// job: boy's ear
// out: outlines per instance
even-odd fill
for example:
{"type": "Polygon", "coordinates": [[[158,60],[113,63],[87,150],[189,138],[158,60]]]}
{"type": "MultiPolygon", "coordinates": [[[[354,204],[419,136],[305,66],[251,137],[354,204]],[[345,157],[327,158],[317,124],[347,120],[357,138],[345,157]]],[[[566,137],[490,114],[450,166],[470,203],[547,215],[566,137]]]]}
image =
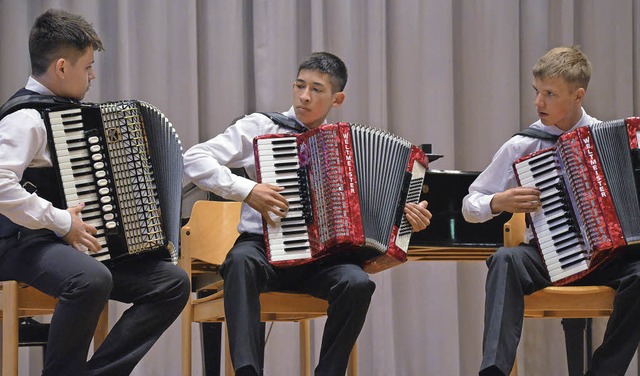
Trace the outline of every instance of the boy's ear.
{"type": "Polygon", "coordinates": [[[344,101],[345,97],[345,96],[344,92],[339,92],[335,94],[334,100],[332,105],[333,107],[337,107],[341,106],[344,101]]]}
{"type": "Polygon", "coordinates": [[[54,71],[57,76],[61,76],[62,79],[64,75],[64,71],[66,64],[66,60],[63,58],[58,58],[54,63],[54,71]]]}
{"type": "Polygon", "coordinates": [[[586,90],[583,88],[581,87],[577,89],[575,95],[576,95],[576,99],[580,101],[583,101],[584,97],[586,93],[586,90]]]}

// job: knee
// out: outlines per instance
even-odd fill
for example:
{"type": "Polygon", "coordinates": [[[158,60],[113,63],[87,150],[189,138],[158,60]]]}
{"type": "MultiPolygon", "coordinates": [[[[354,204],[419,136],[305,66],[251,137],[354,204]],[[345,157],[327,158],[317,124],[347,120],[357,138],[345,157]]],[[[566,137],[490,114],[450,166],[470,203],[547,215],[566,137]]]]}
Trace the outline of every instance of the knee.
{"type": "Polygon", "coordinates": [[[510,247],[500,247],[496,252],[487,259],[487,265],[490,269],[494,268],[498,266],[506,266],[514,264],[515,252],[516,248],[510,247]]]}
{"type": "Polygon", "coordinates": [[[182,269],[178,267],[174,267],[173,270],[171,287],[169,288],[169,292],[175,297],[177,301],[181,302],[185,305],[191,292],[191,282],[189,277],[187,273],[182,269]]]}
{"type": "Polygon", "coordinates": [[[254,271],[258,268],[259,260],[255,253],[260,251],[258,249],[246,247],[234,247],[227,255],[224,261],[220,267],[220,273],[225,280],[229,274],[238,272],[244,274],[248,272],[255,275],[254,271]]]}
{"type": "Polygon", "coordinates": [[[82,272],[79,272],[69,277],[64,285],[60,298],[79,299],[89,299],[97,301],[104,301],[108,300],[113,286],[113,282],[111,273],[108,268],[98,261],[89,268],[85,268],[82,272]]]}
{"type": "Polygon", "coordinates": [[[371,298],[375,290],[375,284],[369,277],[367,273],[358,268],[355,269],[343,274],[342,277],[332,290],[339,293],[347,296],[351,299],[364,300],[369,301],[371,298]]]}

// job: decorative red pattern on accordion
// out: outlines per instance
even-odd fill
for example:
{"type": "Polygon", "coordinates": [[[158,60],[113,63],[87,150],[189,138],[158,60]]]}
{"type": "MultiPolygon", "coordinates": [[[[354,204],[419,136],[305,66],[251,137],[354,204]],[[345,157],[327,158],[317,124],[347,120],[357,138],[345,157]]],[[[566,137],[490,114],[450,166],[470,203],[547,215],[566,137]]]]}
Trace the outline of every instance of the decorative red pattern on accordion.
{"type": "Polygon", "coordinates": [[[584,188],[580,201],[585,202],[596,201],[599,205],[585,214],[595,218],[601,218],[605,219],[595,228],[591,228],[591,232],[598,229],[601,236],[592,240],[592,251],[596,253],[606,249],[611,249],[626,245],[619,222],[600,160],[595,149],[593,138],[588,127],[580,127],[576,131],[567,133],[560,137],[561,146],[561,154],[566,150],[577,157],[581,163],[577,166],[581,171],[572,173],[573,179],[580,179],[582,183],[579,188],[584,188]],[[589,183],[593,188],[589,189],[589,183]]]}
{"type": "MultiPolygon", "coordinates": [[[[347,248],[364,244],[364,238],[357,182],[350,130],[348,123],[327,124],[317,131],[330,135],[338,135],[336,148],[328,148],[323,151],[327,153],[334,153],[332,157],[326,158],[344,162],[344,164],[333,164],[329,166],[329,173],[323,176],[317,175],[317,171],[313,169],[308,169],[309,181],[331,179],[329,183],[335,188],[342,187],[345,197],[341,200],[334,196],[322,198],[317,197],[319,192],[313,189],[310,190],[313,213],[325,212],[322,208],[318,207],[319,203],[329,199],[329,205],[339,205],[345,215],[339,217],[327,218],[321,223],[315,221],[308,226],[312,255],[316,260],[326,256],[330,250],[334,251],[340,247],[347,248]],[[326,232],[336,232],[334,236],[323,242],[320,235],[321,228],[326,232]],[[344,226],[348,227],[343,231],[344,226]]],[[[307,146],[310,137],[316,135],[316,132],[309,131],[300,135],[298,141],[301,167],[307,167],[311,161],[310,150],[307,146]]]]}

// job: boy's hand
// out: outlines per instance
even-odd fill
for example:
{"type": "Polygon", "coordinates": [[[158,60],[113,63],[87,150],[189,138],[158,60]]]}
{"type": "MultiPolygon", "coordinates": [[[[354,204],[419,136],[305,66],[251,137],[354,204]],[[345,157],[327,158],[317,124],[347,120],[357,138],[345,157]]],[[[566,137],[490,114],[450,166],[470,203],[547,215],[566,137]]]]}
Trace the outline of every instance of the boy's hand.
{"type": "Polygon", "coordinates": [[[272,215],[282,218],[285,217],[288,210],[288,201],[281,195],[277,192],[281,192],[284,188],[275,185],[259,183],[255,186],[244,201],[251,207],[260,212],[263,218],[271,225],[276,225],[272,215]]]}
{"type": "Polygon", "coordinates": [[[491,209],[494,214],[505,211],[512,213],[529,213],[538,209],[541,205],[540,196],[540,192],[537,188],[529,187],[515,187],[499,193],[495,194],[491,202],[491,209]]]}
{"type": "Polygon", "coordinates": [[[427,210],[428,201],[422,201],[418,204],[412,203],[408,203],[405,207],[404,212],[406,217],[408,221],[411,225],[414,232],[417,232],[423,230],[428,226],[429,226],[432,215],[429,210],[427,210]]]}
{"type": "Polygon", "coordinates": [[[63,238],[68,244],[80,251],[84,251],[84,247],[93,253],[97,252],[102,248],[98,241],[94,236],[97,232],[95,227],[85,223],[80,219],[80,214],[85,205],[83,202],[73,207],[67,209],[71,214],[72,223],[70,230],[63,238]]]}

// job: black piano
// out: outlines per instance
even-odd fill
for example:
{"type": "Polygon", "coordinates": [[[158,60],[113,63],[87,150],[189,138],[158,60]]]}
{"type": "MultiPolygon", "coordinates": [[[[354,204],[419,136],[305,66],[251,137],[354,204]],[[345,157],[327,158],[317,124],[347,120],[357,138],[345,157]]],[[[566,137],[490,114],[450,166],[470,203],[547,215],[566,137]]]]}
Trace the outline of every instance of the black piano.
{"type": "Polygon", "coordinates": [[[464,220],[461,209],[462,205],[462,200],[467,193],[470,185],[478,176],[479,172],[431,169],[426,172],[425,179],[420,200],[428,200],[428,208],[432,214],[431,224],[423,231],[413,234],[411,238],[408,257],[412,261],[483,261],[503,244],[503,225],[510,217],[510,213],[504,213],[484,223],[469,223],[464,220]]]}

